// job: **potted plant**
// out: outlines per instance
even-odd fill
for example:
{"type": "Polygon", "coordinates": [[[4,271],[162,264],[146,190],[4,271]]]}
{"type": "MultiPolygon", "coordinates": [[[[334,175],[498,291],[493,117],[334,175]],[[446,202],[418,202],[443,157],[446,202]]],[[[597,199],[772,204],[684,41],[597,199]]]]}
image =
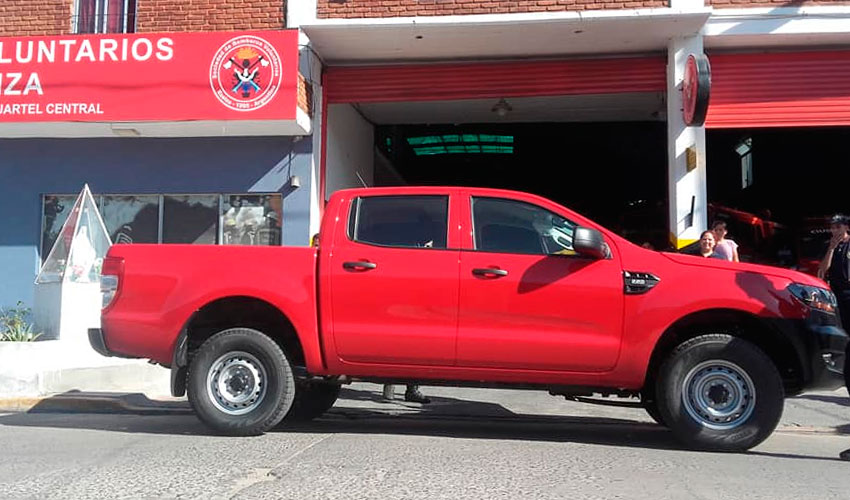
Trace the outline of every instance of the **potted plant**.
{"type": "Polygon", "coordinates": [[[32,324],[29,320],[31,311],[20,300],[15,307],[7,308],[0,310],[0,341],[13,342],[31,342],[36,340],[40,337],[41,333],[34,333],[32,324]]]}

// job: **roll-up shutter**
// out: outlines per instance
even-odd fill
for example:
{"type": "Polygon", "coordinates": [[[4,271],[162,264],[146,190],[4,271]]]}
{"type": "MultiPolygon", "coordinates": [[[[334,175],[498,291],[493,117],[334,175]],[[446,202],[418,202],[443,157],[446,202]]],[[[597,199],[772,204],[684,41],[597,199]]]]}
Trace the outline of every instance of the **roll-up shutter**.
{"type": "Polygon", "coordinates": [[[546,96],[635,92],[662,92],[666,90],[664,57],[644,57],[583,60],[449,64],[432,64],[393,66],[349,67],[329,67],[325,74],[324,89],[329,103],[423,101],[486,98],[546,96]]]}
{"type": "Polygon", "coordinates": [[[823,51],[819,52],[793,52],[758,54],[730,54],[710,55],[712,75],[712,86],[706,128],[783,127],[850,125],[850,51],[823,51]]]}

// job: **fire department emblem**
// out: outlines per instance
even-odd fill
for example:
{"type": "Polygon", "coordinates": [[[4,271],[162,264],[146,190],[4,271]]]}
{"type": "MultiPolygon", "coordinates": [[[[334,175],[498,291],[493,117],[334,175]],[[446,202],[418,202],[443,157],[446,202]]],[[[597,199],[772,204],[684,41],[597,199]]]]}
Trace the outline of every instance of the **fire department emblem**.
{"type": "Polygon", "coordinates": [[[234,111],[253,111],[266,105],[273,99],[281,86],[282,68],[279,54],[271,44],[260,37],[246,35],[231,39],[221,46],[214,57],[210,69],[210,82],[213,92],[221,103],[234,111]]]}

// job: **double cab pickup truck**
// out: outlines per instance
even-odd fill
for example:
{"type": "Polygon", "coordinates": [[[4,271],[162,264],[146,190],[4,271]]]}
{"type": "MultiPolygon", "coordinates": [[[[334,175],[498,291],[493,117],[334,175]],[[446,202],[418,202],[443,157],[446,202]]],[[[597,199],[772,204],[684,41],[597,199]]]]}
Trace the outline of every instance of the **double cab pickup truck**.
{"type": "Polygon", "coordinates": [[[512,191],[467,188],[407,187],[344,190],[334,193],[327,203],[316,242],[312,247],[281,247],[174,245],[113,245],[103,263],[101,283],[104,299],[101,328],[88,331],[92,347],[103,355],[150,359],[171,369],[171,392],[176,396],[186,395],[199,418],[220,434],[254,435],[290,421],[316,418],[335,404],[341,385],[356,379],[384,383],[537,389],[571,399],[630,398],[689,447],[726,451],[748,449],[766,439],[779,423],[785,398],[815,388],[841,387],[848,339],[840,324],[835,297],[822,280],[790,270],[643,249],[572,211],[540,197],[512,191]]]}

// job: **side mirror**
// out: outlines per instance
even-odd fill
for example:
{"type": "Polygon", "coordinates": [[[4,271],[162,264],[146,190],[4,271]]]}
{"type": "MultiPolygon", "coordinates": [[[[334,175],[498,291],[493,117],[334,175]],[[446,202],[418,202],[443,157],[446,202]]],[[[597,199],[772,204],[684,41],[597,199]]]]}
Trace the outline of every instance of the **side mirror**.
{"type": "Polygon", "coordinates": [[[604,259],[609,257],[609,249],[601,232],[595,229],[580,226],[575,228],[573,238],[573,248],[580,255],[596,259],[604,259]]]}

